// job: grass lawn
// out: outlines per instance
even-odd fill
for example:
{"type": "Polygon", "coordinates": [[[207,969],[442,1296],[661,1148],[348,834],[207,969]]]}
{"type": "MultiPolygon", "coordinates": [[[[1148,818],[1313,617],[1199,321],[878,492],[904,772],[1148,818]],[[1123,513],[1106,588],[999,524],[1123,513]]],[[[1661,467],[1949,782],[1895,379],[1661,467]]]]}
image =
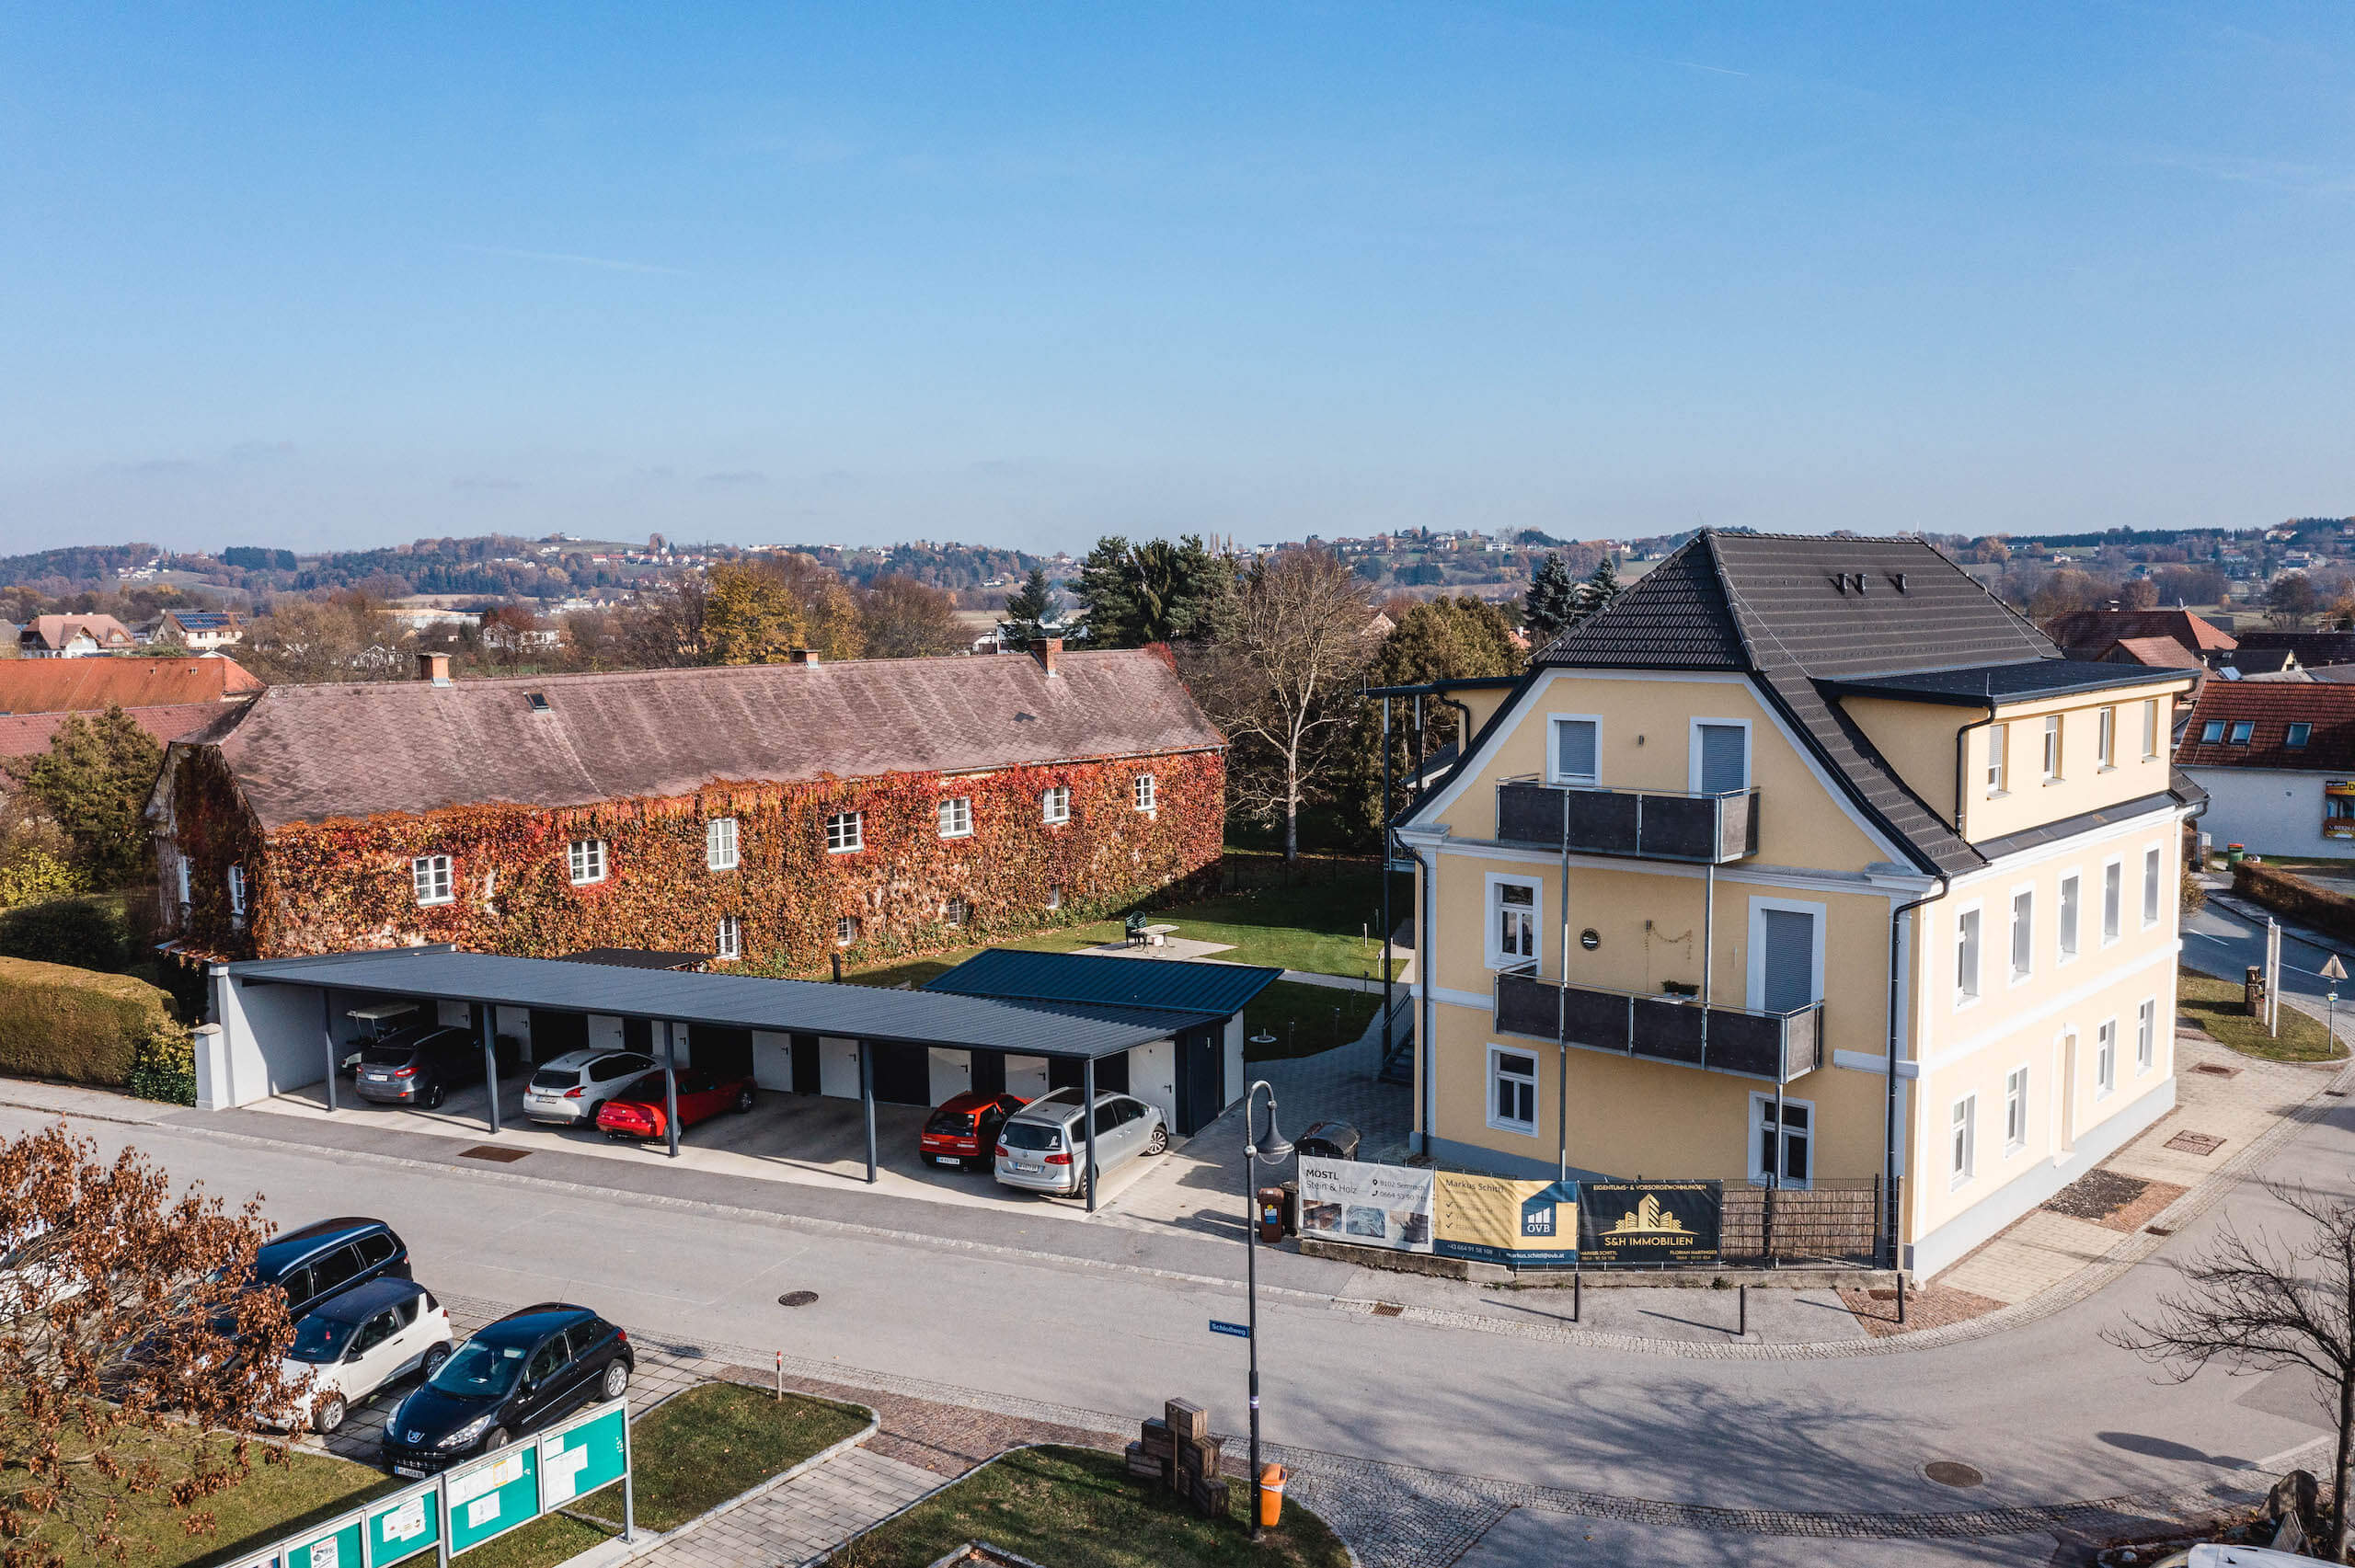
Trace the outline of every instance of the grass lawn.
{"type": "MultiPolygon", "coordinates": [[[[401,1486],[373,1469],[298,1450],[283,1464],[265,1464],[257,1450],[251,1471],[240,1484],[200,1505],[213,1516],[216,1528],[205,1535],[190,1537],[183,1525],[187,1516],[159,1503],[144,1512],[127,1508],[124,1525],[132,1563],[168,1567],[235,1560],[242,1547],[258,1547],[294,1528],[349,1511],[365,1498],[401,1486]]],[[[80,1550],[64,1536],[53,1539],[74,1568],[109,1561],[80,1550]]]]}
{"type": "Polygon", "coordinates": [[[1231,1518],[1223,1522],[1202,1519],[1158,1484],[1131,1479],[1120,1456],[1086,1449],[1050,1447],[1011,1453],[833,1555],[829,1568],[923,1568],[966,1541],[979,1539],[1055,1568],[1345,1568],[1350,1555],[1323,1522],[1288,1500],[1281,1525],[1256,1548],[1246,1539],[1246,1487],[1230,1477],[1231,1518]]]}
{"type": "Polygon", "coordinates": [[[1349,990],[1296,981],[1279,980],[1269,984],[1246,1009],[1246,1061],[1265,1061],[1311,1055],[1356,1039],[1380,1011],[1380,993],[1349,990]],[[1265,1033],[1277,1036],[1271,1045],[1252,1044],[1248,1037],[1265,1033]]]}
{"type": "Polygon", "coordinates": [[[2268,1035],[2260,1022],[2246,1014],[2242,985],[2183,967],[2178,972],[2178,1011],[2182,1017],[2235,1050],[2269,1059],[2297,1062],[2331,1060],[2346,1054],[2330,1040],[2323,1024],[2285,1002],[2279,1010],[2280,1033],[2278,1037],[2268,1035]]]}

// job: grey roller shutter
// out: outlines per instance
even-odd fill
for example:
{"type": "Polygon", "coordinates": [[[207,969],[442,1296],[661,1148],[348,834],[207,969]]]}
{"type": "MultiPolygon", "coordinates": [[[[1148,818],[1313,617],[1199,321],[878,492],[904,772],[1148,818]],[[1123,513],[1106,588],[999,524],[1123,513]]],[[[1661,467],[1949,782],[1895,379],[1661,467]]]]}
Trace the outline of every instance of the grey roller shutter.
{"type": "Polygon", "coordinates": [[[1815,1002],[1813,973],[1814,918],[1811,914],[1771,909],[1763,911],[1763,1006],[1769,1013],[1784,1013],[1815,1002]]]}
{"type": "Polygon", "coordinates": [[[1700,790],[1710,795],[1747,788],[1747,732],[1741,726],[1705,724],[1699,726],[1700,766],[1700,790]]]}
{"type": "Polygon", "coordinates": [[[1597,725],[1591,720],[1561,720],[1555,723],[1557,778],[1590,781],[1597,776],[1597,725]]]}

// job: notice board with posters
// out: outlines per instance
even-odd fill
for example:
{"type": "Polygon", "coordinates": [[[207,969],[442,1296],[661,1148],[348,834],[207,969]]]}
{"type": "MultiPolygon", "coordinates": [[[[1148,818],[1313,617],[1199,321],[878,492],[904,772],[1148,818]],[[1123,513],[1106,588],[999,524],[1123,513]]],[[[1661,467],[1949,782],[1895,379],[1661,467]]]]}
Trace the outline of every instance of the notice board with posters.
{"type": "Polygon", "coordinates": [[[1532,1181],[1442,1172],[1434,1176],[1434,1252],[1438,1255],[1523,1267],[1568,1266],[1579,1261],[1577,1215],[1579,1183],[1532,1181]]]}
{"type": "Polygon", "coordinates": [[[1577,1196],[1586,1261],[1605,1264],[1671,1265],[1717,1263],[1719,1259],[1723,1198],[1720,1180],[1648,1182],[1593,1181],[1578,1185],[1577,1196]]]}
{"type": "Polygon", "coordinates": [[[1432,1172],[1404,1167],[1304,1156],[1301,1159],[1299,1232],[1323,1240],[1401,1251],[1427,1253],[1432,1252],[1432,1172]]]}

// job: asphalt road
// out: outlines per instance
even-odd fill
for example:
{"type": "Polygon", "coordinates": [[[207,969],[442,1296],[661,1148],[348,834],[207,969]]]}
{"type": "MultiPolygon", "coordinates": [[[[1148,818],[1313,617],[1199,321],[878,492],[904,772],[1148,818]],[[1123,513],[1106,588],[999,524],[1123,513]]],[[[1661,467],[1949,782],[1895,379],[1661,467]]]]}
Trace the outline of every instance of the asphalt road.
{"type": "MultiPolygon", "coordinates": [[[[2187,964],[2204,972],[2238,981],[2250,965],[2263,965],[2265,943],[2264,921],[2227,908],[2212,898],[2200,911],[2183,921],[2182,956],[2187,964]]],[[[2294,936],[2283,932],[2281,995],[2303,1002],[2317,1018],[2326,1015],[2325,998],[2333,986],[2318,973],[2336,949],[2294,936]]],[[[2342,1006],[2336,1010],[2340,1034],[2355,1033],[2355,980],[2337,985],[2342,1006]]],[[[2342,966],[2355,976],[2355,950],[2339,952],[2342,966]]]]}
{"type": "MultiPolygon", "coordinates": [[[[1291,1297],[1260,1304],[1268,1436],[1329,1452],[1614,1494],[1719,1506],[1839,1512],[1915,1511],[2066,1501],[2202,1483],[2320,1436],[2323,1417],[2293,1378],[2167,1381],[2099,1336],[2171,1280],[2163,1260],[2199,1246],[2225,1215],[2262,1223],[2272,1202],[2254,1188],[2238,1191],[2147,1263],[2092,1299],[2013,1332],[1942,1349],[1811,1360],[1708,1360],[1549,1343],[1497,1332],[1367,1316],[1291,1297]],[[1923,1480],[1918,1467],[1934,1459],[1963,1459],[1987,1474],[1985,1487],[1957,1493],[1923,1480]]],[[[849,1383],[862,1368],[1105,1411],[1147,1413],[1178,1394],[1208,1405],[1222,1428],[1243,1425],[1244,1345],[1207,1333],[1208,1319],[1242,1316],[1238,1289],[1129,1266],[960,1250],[929,1239],[864,1236],[520,1178],[513,1173],[426,1169],[293,1145],[210,1137],[201,1126],[132,1127],[80,1123],[107,1150],[133,1140],[183,1178],[232,1196],[258,1192],[281,1224],[344,1212],[381,1215],[410,1242],[419,1280],[446,1292],[517,1303],[554,1298],[581,1301],[648,1333],[840,1363],[849,1383]],[[815,1306],[781,1309],[779,1293],[817,1290],[815,1306]]],[[[2278,1166],[2336,1191],[2355,1188],[2355,1112],[2338,1112],[2283,1153],[2278,1166]]],[[[1530,1513],[1467,1562],[1557,1561],[1593,1522],[1530,1513]]],[[[1911,1540],[1891,1562],[2045,1562],[2051,1536],[1952,1544],[1911,1540]]],[[[1713,1536],[1714,1562],[1782,1562],[1788,1539],[1713,1536]]],[[[37,1126],[35,1114],[0,1108],[0,1132],[37,1126]]]]}

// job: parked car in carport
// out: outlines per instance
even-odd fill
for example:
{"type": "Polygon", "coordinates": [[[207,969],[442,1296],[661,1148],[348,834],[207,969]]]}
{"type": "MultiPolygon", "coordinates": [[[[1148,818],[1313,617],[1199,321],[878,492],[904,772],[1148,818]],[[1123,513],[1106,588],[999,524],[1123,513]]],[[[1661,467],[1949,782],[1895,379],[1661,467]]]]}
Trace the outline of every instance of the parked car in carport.
{"type": "Polygon", "coordinates": [[[523,1110],[530,1119],[558,1124],[594,1126],[598,1110],[638,1076],[657,1065],[652,1058],[632,1050],[584,1049],[566,1053],[538,1067],[529,1081],[523,1099],[523,1110]]]}
{"type": "Polygon", "coordinates": [[[483,1081],[485,1069],[481,1043],[469,1030],[453,1027],[436,1027],[396,1035],[363,1049],[355,1083],[360,1097],[379,1103],[411,1104],[433,1109],[442,1104],[451,1089],[483,1081]]]}
{"type": "MultiPolygon", "coordinates": [[[[599,1108],[595,1125],[615,1140],[643,1139],[667,1137],[668,1127],[664,1075],[659,1070],[640,1075],[599,1108]]],[[[686,1068],[677,1072],[676,1097],[679,1125],[683,1129],[727,1111],[749,1112],[754,1104],[755,1085],[751,1078],[720,1080],[703,1069],[686,1068]]]]}
{"type": "MultiPolygon", "coordinates": [[[[1081,1122],[1081,1091],[1060,1089],[1028,1104],[1002,1125],[994,1150],[994,1177],[1002,1185],[1062,1196],[1073,1196],[1084,1191],[1086,1155],[1081,1122]]],[[[1160,1110],[1128,1094],[1098,1093],[1095,1112],[1095,1160],[1099,1181],[1115,1168],[1140,1155],[1157,1155],[1168,1148],[1169,1135],[1160,1110]]]]}
{"type": "Polygon", "coordinates": [[[403,1401],[385,1423],[382,1451],[385,1464],[398,1475],[421,1476],[436,1472],[463,1458],[503,1446],[560,1418],[592,1399],[619,1399],[627,1389],[635,1356],[625,1332],[584,1307],[547,1301],[521,1310],[485,1326],[403,1401]]]}
{"type": "Polygon", "coordinates": [[[920,1152],[925,1160],[937,1164],[971,1168],[992,1158],[999,1129],[1006,1119],[1028,1103],[1018,1095],[970,1091],[948,1098],[928,1116],[920,1137],[920,1152]]]}
{"type": "Polygon", "coordinates": [[[430,1379],[452,1353],[454,1336],[446,1310],[423,1288],[408,1280],[386,1276],[348,1288],[321,1303],[299,1321],[282,1368],[289,1382],[307,1376],[311,1385],[299,1408],[299,1420],[321,1434],[339,1428],[350,1408],[413,1371],[430,1379]]]}

